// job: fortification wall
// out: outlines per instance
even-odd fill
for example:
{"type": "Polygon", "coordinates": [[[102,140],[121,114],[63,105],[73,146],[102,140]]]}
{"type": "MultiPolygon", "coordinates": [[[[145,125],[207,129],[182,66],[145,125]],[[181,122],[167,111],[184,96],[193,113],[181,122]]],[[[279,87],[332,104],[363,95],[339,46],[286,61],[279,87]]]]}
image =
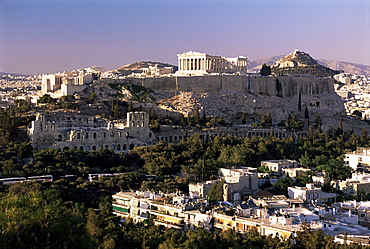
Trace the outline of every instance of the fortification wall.
{"type": "Polygon", "coordinates": [[[143,78],[141,82],[142,82],[142,86],[149,88],[155,91],[167,91],[176,90],[177,86],[176,85],[176,79],[173,77],[162,77],[160,78],[143,78]]]}
{"type": "Polygon", "coordinates": [[[319,78],[292,76],[270,77],[264,77],[240,75],[211,75],[209,76],[177,77],[145,78],[129,78],[117,80],[113,79],[107,79],[102,81],[106,83],[118,83],[140,85],[151,89],[155,91],[181,91],[204,92],[216,92],[223,90],[246,92],[257,95],[261,95],[278,96],[284,98],[290,98],[298,94],[305,95],[319,95],[323,93],[334,93],[334,80],[330,78],[319,78]]]}

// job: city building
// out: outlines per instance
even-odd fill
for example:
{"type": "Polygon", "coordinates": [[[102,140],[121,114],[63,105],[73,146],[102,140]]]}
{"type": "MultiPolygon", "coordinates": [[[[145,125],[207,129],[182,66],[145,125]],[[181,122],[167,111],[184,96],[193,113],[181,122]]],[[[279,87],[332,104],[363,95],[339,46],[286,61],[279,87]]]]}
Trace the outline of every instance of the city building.
{"type": "Polygon", "coordinates": [[[194,196],[202,198],[202,197],[205,198],[212,187],[215,184],[219,182],[219,180],[211,180],[209,181],[204,182],[206,183],[201,183],[189,184],[189,194],[190,196],[194,196]]]}
{"type": "Polygon", "coordinates": [[[224,188],[223,186],[224,192],[224,200],[232,202],[243,200],[247,198],[251,195],[258,190],[258,176],[255,168],[245,167],[241,167],[239,168],[233,168],[231,169],[221,168],[220,171],[222,174],[225,181],[224,188]]]}
{"type": "Polygon", "coordinates": [[[149,114],[142,112],[131,112],[127,113],[127,120],[109,121],[98,116],[94,116],[84,115],[76,113],[57,112],[52,114],[38,114],[36,120],[32,121],[28,130],[28,135],[34,149],[55,148],[59,148],[63,150],[75,148],[80,150],[93,151],[102,148],[111,149],[117,152],[127,152],[138,146],[144,146],[154,144],[156,140],[154,135],[149,128],[149,114]]]}
{"type": "MultiPolygon", "coordinates": [[[[230,169],[222,168],[221,167],[220,172],[223,176],[220,178],[224,180],[223,189],[223,195],[224,201],[228,201],[231,202],[243,200],[247,198],[251,195],[258,190],[258,176],[255,168],[247,167],[241,167],[239,168],[234,168],[230,169]]],[[[202,197],[206,197],[209,191],[213,185],[220,182],[220,180],[215,180],[211,181],[208,181],[204,183],[189,184],[189,192],[191,196],[202,197]]]]}
{"type": "Polygon", "coordinates": [[[311,172],[311,169],[300,167],[296,168],[282,168],[282,174],[286,176],[288,176],[293,179],[294,179],[299,175],[304,173],[305,172],[311,172]]]}
{"type": "Polygon", "coordinates": [[[190,51],[182,54],[178,54],[178,69],[177,74],[184,75],[206,75],[212,73],[228,73],[247,72],[247,58],[243,56],[233,58],[229,58],[198,52],[190,51]]]}
{"type": "Polygon", "coordinates": [[[284,174],[283,173],[283,169],[292,168],[297,168],[298,166],[298,165],[297,161],[288,159],[284,159],[280,160],[271,160],[261,161],[261,166],[263,166],[267,167],[270,171],[278,173],[280,175],[284,174]]]}
{"type": "Polygon", "coordinates": [[[354,172],[353,174],[352,172],[352,177],[342,181],[332,181],[332,183],[336,189],[342,191],[347,195],[360,195],[358,196],[369,194],[370,192],[370,174],[366,173],[364,173],[354,172]]]}
{"type": "Polygon", "coordinates": [[[297,187],[299,186],[288,187],[288,194],[289,198],[298,199],[300,199],[308,203],[321,204],[322,202],[322,189],[320,188],[315,188],[313,183],[308,183],[307,182],[306,187],[297,187]]]}
{"type": "Polygon", "coordinates": [[[351,153],[346,153],[345,156],[344,161],[344,165],[350,167],[354,170],[361,170],[361,171],[370,169],[370,148],[358,147],[356,151],[354,151],[351,153]]]}
{"type": "Polygon", "coordinates": [[[205,199],[173,194],[158,194],[147,191],[136,191],[134,192],[119,192],[112,196],[113,213],[120,217],[122,221],[129,218],[136,222],[143,222],[150,218],[154,224],[181,230],[200,228],[208,229],[233,230],[242,233],[254,229],[260,234],[266,236],[270,235],[282,238],[291,238],[295,236],[297,231],[301,230],[303,223],[309,224],[312,230],[322,230],[326,235],[335,236],[337,242],[344,243],[343,234],[348,236],[348,242],[356,241],[369,246],[369,241],[364,239],[368,234],[368,228],[359,224],[367,221],[369,217],[367,209],[370,205],[366,202],[358,203],[354,202],[336,203],[332,208],[318,206],[309,208],[299,207],[304,201],[297,199],[288,199],[282,196],[276,196],[258,199],[249,199],[236,205],[229,202],[221,201],[214,206],[210,205],[205,199]]]}

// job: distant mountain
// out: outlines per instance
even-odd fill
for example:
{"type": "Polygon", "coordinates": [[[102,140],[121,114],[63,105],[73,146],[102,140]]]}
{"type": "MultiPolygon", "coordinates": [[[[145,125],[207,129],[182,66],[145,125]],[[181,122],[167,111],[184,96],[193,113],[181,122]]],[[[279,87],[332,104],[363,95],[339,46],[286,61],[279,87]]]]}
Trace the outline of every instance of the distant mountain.
{"type": "Polygon", "coordinates": [[[11,75],[16,77],[21,76],[27,77],[31,75],[27,75],[12,73],[0,72],[0,77],[6,75],[11,75]]]}
{"type": "Polygon", "coordinates": [[[318,63],[322,65],[338,71],[343,71],[346,73],[361,75],[370,76],[370,65],[365,65],[348,62],[342,62],[330,60],[318,59],[318,63]]]}
{"type": "Polygon", "coordinates": [[[286,55],[278,55],[276,56],[270,57],[258,59],[256,60],[252,60],[248,61],[248,71],[251,72],[260,72],[260,70],[263,64],[269,65],[270,66],[274,64],[277,61],[285,56],[286,55]]]}
{"type": "MultiPolygon", "coordinates": [[[[348,62],[341,62],[332,60],[316,59],[317,62],[321,65],[332,69],[336,71],[342,71],[346,73],[361,75],[370,76],[370,65],[365,65],[348,62]]],[[[266,64],[270,66],[274,64],[276,62],[286,56],[282,55],[278,55],[276,56],[270,57],[254,60],[252,60],[248,61],[248,71],[251,72],[260,72],[260,70],[263,64],[266,64]]]]}

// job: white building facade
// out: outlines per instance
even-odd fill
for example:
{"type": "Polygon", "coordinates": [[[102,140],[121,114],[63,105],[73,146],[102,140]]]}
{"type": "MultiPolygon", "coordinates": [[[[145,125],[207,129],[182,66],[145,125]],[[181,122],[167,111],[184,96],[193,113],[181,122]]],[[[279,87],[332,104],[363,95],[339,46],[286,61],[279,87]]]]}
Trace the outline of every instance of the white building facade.
{"type": "Polygon", "coordinates": [[[322,189],[320,188],[315,188],[313,183],[308,183],[307,182],[306,187],[297,187],[299,186],[288,187],[288,194],[289,198],[296,199],[300,199],[306,201],[307,203],[311,203],[313,201],[317,203],[317,204],[321,204],[322,202],[322,189]]]}
{"type": "Polygon", "coordinates": [[[360,170],[369,169],[370,167],[370,148],[366,148],[360,147],[355,151],[354,151],[351,153],[347,153],[345,154],[344,163],[345,166],[349,166],[350,167],[354,170],[360,170]]]}

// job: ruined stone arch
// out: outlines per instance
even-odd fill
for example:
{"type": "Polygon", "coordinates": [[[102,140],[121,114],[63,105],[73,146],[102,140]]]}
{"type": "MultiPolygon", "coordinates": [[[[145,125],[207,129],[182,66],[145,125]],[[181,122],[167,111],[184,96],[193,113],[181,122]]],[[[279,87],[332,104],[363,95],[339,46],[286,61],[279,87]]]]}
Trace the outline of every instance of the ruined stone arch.
{"type": "Polygon", "coordinates": [[[80,146],[79,150],[80,149],[82,152],[84,150],[83,146],[80,146]]]}
{"type": "Polygon", "coordinates": [[[130,144],[129,146],[129,150],[133,150],[135,147],[135,145],[134,144],[130,144]]]}
{"type": "Polygon", "coordinates": [[[119,143],[117,146],[117,151],[120,151],[121,149],[121,145],[119,143]]]}
{"type": "Polygon", "coordinates": [[[96,145],[92,146],[92,150],[95,151],[96,151],[96,146],[94,146],[96,145]]]}
{"type": "Polygon", "coordinates": [[[97,137],[96,132],[93,133],[93,138],[96,139],[97,137]]]}

